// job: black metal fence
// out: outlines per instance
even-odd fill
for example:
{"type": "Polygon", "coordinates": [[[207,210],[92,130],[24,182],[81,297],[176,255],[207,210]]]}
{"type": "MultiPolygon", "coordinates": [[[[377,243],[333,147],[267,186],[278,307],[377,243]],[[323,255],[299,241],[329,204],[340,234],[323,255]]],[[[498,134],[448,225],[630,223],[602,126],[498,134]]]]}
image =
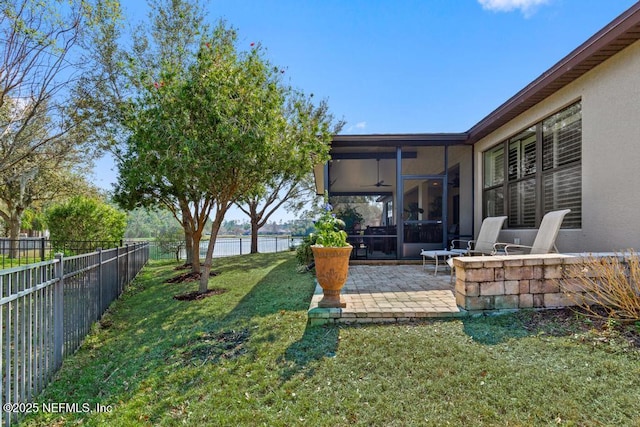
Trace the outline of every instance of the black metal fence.
{"type": "Polygon", "coordinates": [[[42,237],[40,238],[26,238],[16,239],[0,238],[0,269],[9,268],[16,266],[48,260],[53,258],[55,253],[62,253],[68,256],[92,252],[100,248],[104,249],[117,247],[123,245],[123,241],[60,241],[52,240],[42,237]]]}
{"type": "Polygon", "coordinates": [[[7,426],[16,421],[21,413],[25,413],[29,403],[49,382],[61,364],[64,356],[72,353],[78,348],[89,331],[92,323],[100,318],[112,301],[118,298],[126,287],[147,262],[149,258],[149,245],[145,242],[69,257],[59,254],[51,260],[15,267],[0,271],[0,367],[2,380],[0,384],[0,396],[2,403],[2,425],[7,426]]]}

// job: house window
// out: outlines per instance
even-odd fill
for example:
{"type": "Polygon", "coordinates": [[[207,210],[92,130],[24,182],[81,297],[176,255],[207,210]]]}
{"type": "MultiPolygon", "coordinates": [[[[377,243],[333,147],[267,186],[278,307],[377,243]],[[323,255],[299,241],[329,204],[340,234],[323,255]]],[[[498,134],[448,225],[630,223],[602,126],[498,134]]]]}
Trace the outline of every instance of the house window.
{"type": "Polygon", "coordinates": [[[570,213],[565,217],[563,224],[564,228],[581,228],[582,187],[581,156],[582,135],[581,116],[581,104],[578,103],[546,119],[542,124],[542,155],[543,207],[545,212],[561,209],[571,209],[570,213]]]}
{"type": "Polygon", "coordinates": [[[513,227],[535,227],[536,221],[536,194],[535,190],[536,170],[536,127],[531,127],[508,141],[508,163],[507,167],[509,204],[508,209],[508,226],[513,227]]]}
{"type": "Polygon", "coordinates": [[[484,153],[484,216],[498,216],[503,215],[504,207],[504,192],[503,188],[504,182],[504,150],[504,145],[500,145],[484,153]]]}
{"type": "Polygon", "coordinates": [[[562,228],[581,228],[581,142],[581,104],[577,103],[551,116],[484,153],[484,171],[483,196],[484,216],[508,215],[508,227],[513,228],[533,228],[538,226],[544,213],[554,210],[569,208],[573,211],[565,217],[562,228]]]}

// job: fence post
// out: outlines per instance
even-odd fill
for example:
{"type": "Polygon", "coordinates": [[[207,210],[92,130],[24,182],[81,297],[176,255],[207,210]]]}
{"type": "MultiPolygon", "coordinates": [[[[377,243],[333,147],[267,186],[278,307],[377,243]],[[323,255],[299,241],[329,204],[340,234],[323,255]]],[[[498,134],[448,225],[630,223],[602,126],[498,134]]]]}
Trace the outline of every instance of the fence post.
{"type": "Polygon", "coordinates": [[[46,242],[45,237],[41,237],[40,242],[41,240],[40,255],[41,261],[44,261],[45,259],[45,246],[46,242]]]}
{"type": "Polygon", "coordinates": [[[116,297],[120,295],[121,291],[120,267],[120,246],[116,247],[115,267],[116,277],[116,297]]]}
{"type": "Polygon", "coordinates": [[[63,269],[64,258],[62,253],[55,253],[56,265],[55,269],[56,283],[54,289],[54,299],[53,303],[54,315],[54,364],[56,369],[60,367],[62,363],[64,343],[64,306],[63,302],[64,296],[64,267],[63,269]]]}
{"type": "Polygon", "coordinates": [[[241,255],[243,254],[242,251],[242,239],[241,237],[239,238],[240,244],[240,249],[239,253],[240,252],[239,254],[241,255]]]}
{"type": "MultiPolygon", "coordinates": [[[[98,305],[99,309],[98,314],[104,311],[103,303],[104,299],[103,278],[103,257],[102,248],[97,248],[98,254],[98,290],[99,298],[98,305]]],[[[98,318],[102,316],[99,314],[98,318]]]]}
{"type": "Polygon", "coordinates": [[[125,244],[125,275],[125,286],[128,286],[129,280],[129,243],[125,244]]]}

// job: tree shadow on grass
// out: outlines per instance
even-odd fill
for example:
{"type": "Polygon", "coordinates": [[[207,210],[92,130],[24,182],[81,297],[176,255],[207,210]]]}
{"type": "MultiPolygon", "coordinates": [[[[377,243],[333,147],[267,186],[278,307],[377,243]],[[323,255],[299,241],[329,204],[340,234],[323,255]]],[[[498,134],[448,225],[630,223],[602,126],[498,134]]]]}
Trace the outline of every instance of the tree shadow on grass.
{"type": "Polygon", "coordinates": [[[321,359],[335,357],[338,349],[339,333],[339,328],[333,325],[315,326],[307,326],[303,335],[298,341],[291,344],[287,349],[280,360],[285,366],[281,371],[281,381],[286,382],[300,372],[304,372],[306,376],[311,376],[316,372],[312,362],[323,360],[321,359]]]}
{"type": "MultiPolygon", "coordinates": [[[[295,260],[282,257],[288,260],[275,267],[243,297],[229,314],[221,323],[233,325],[245,323],[258,324],[260,318],[278,314],[284,315],[288,312],[302,313],[306,324],[306,314],[315,286],[310,276],[301,274],[297,272],[295,260]]],[[[328,357],[335,357],[338,346],[339,328],[334,326],[319,326],[313,327],[307,325],[301,338],[289,346],[277,361],[279,365],[284,365],[281,372],[281,379],[285,381],[301,371],[311,375],[313,371],[313,362],[328,357]]],[[[274,331],[264,333],[259,337],[253,336],[252,341],[254,345],[262,345],[277,340],[278,332],[274,331]]],[[[227,264],[224,268],[245,269],[255,261],[249,257],[243,259],[235,259],[231,264],[227,264]]],[[[256,260],[262,261],[257,255],[256,260]]]]}
{"type": "MultiPolygon", "coordinates": [[[[137,279],[138,284],[127,291],[125,297],[115,303],[110,312],[97,327],[96,334],[87,339],[70,366],[76,367],[61,370],[62,379],[53,383],[44,399],[55,398],[57,389],[70,398],[102,403],[129,402],[139,390],[165,388],[165,383],[170,376],[176,390],[186,391],[201,373],[190,368],[222,363],[226,360],[237,359],[242,361],[224,367],[230,372],[248,365],[263,357],[274,358],[265,364],[284,362],[282,377],[289,377],[307,368],[313,361],[336,354],[338,328],[306,328],[306,312],[313,290],[313,281],[310,276],[297,273],[295,260],[290,254],[263,256],[259,255],[223,261],[215,267],[232,272],[266,268],[249,275],[253,287],[236,282],[243,277],[223,274],[211,281],[222,280],[221,285],[230,289],[226,293],[199,301],[180,302],[173,299],[175,288],[163,282],[176,272],[165,268],[149,268],[137,279]],[[302,338],[292,344],[296,337],[301,334],[302,338]],[[234,292],[235,285],[240,293],[234,292]]],[[[171,409],[168,400],[158,399],[146,409],[152,420],[171,409]]]]}
{"type": "MultiPolygon", "coordinates": [[[[236,305],[222,322],[234,322],[240,320],[263,317],[282,312],[307,310],[313,289],[307,278],[296,272],[295,259],[281,257],[276,262],[286,260],[270,270],[268,274],[259,281],[236,305]]],[[[253,264],[253,268],[261,268],[256,266],[252,259],[242,260],[238,259],[233,262],[222,267],[221,270],[233,269],[247,271],[253,264]]],[[[267,267],[275,261],[271,256],[271,263],[258,257],[254,258],[260,263],[266,263],[261,267],[267,267]]]]}
{"type": "Polygon", "coordinates": [[[279,262],[289,258],[288,252],[282,252],[278,253],[261,254],[263,253],[241,255],[226,257],[225,258],[223,263],[219,262],[219,259],[214,259],[212,265],[212,270],[220,271],[221,272],[238,270],[245,271],[249,271],[255,269],[260,269],[267,268],[275,262],[279,262]]]}

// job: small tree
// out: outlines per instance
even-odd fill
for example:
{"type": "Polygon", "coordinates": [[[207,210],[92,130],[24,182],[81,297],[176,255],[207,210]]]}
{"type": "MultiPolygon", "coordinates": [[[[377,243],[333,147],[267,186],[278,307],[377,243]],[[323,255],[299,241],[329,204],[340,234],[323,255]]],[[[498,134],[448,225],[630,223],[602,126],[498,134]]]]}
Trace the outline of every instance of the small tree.
{"type": "Polygon", "coordinates": [[[185,243],[184,236],[181,230],[177,229],[172,230],[161,234],[157,236],[156,242],[161,252],[167,254],[171,253],[175,255],[176,261],[180,261],[180,255],[181,251],[185,249],[185,243]]]}
{"type": "Polygon", "coordinates": [[[279,150],[273,150],[269,163],[270,168],[265,170],[265,184],[256,187],[255,191],[242,198],[235,204],[250,217],[251,231],[251,253],[258,253],[258,231],[267,224],[270,217],[282,206],[294,206],[296,200],[303,202],[314,192],[305,180],[309,177],[315,165],[319,160],[309,148],[315,145],[324,143],[328,145],[332,134],[338,133],[344,125],[344,121],[335,121],[333,116],[329,111],[328,103],[324,100],[315,105],[312,101],[313,94],[306,98],[302,93],[294,93],[287,102],[284,114],[287,123],[280,138],[288,143],[275,145],[279,150]]]}
{"type": "Polygon", "coordinates": [[[57,204],[46,211],[46,219],[52,241],[61,243],[72,241],[102,242],[109,243],[118,242],[123,238],[126,225],[126,214],[98,199],[81,196],[75,196],[65,203],[57,204]]]}
{"type": "Polygon", "coordinates": [[[300,122],[308,125],[295,134],[301,142],[293,145],[285,105],[293,90],[283,84],[280,69],[270,64],[260,46],[253,46],[247,51],[238,50],[236,31],[221,23],[200,41],[190,63],[164,64],[156,80],[149,80],[146,88],[131,106],[127,121],[131,135],[119,162],[120,177],[116,192],[118,202],[124,207],[131,202],[135,205],[162,203],[178,207],[187,242],[191,242],[193,272],[201,274],[199,292],[207,290],[215,242],[226,213],[234,203],[244,197],[255,194],[259,188],[268,183],[282,165],[273,158],[287,154],[285,147],[309,163],[326,161],[330,136],[328,125],[305,119],[306,98],[298,97],[295,106],[300,122]],[[199,242],[209,216],[211,220],[210,238],[203,268],[199,264],[199,242]]]}

